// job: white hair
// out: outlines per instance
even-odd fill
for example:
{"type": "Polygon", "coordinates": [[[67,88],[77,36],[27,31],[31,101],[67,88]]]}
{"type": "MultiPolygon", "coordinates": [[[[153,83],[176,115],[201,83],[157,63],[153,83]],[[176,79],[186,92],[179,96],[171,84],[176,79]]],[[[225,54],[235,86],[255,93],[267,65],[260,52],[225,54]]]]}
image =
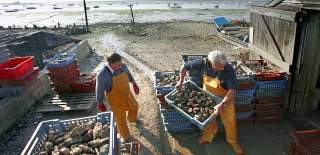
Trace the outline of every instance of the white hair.
{"type": "Polygon", "coordinates": [[[218,50],[209,52],[208,57],[208,59],[211,63],[216,64],[216,63],[225,64],[227,63],[227,59],[224,53],[220,51],[216,51],[218,50]]]}

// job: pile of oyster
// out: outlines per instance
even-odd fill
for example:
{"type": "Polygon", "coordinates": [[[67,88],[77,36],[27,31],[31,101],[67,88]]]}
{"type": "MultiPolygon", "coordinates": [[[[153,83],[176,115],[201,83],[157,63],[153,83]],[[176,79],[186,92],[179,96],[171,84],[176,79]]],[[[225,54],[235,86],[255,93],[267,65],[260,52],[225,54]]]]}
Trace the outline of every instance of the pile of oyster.
{"type": "Polygon", "coordinates": [[[265,72],[279,72],[279,69],[277,67],[270,64],[266,64],[265,62],[265,64],[255,63],[248,63],[246,64],[245,64],[249,69],[256,73],[265,72]]]}
{"type": "Polygon", "coordinates": [[[236,72],[236,75],[246,75],[250,74],[251,71],[247,70],[244,69],[243,65],[239,64],[242,62],[235,61],[231,61],[230,64],[232,65],[236,72]]]}
{"type": "Polygon", "coordinates": [[[208,118],[213,114],[213,110],[214,106],[218,104],[216,100],[211,96],[195,86],[189,83],[187,83],[183,86],[182,90],[170,96],[167,98],[175,102],[174,104],[192,117],[201,122],[205,121],[208,118]]]}
{"type": "Polygon", "coordinates": [[[174,76],[170,75],[163,75],[158,79],[156,81],[157,85],[162,86],[172,86],[172,87],[176,85],[180,78],[178,75],[172,75],[174,76]]]}
{"type": "Polygon", "coordinates": [[[108,155],[109,151],[109,147],[110,127],[109,125],[102,125],[100,122],[92,121],[87,123],[79,125],[75,124],[70,124],[65,132],[61,132],[54,130],[50,129],[48,136],[41,151],[38,155],[72,155],[89,154],[93,154],[108,155]]]}

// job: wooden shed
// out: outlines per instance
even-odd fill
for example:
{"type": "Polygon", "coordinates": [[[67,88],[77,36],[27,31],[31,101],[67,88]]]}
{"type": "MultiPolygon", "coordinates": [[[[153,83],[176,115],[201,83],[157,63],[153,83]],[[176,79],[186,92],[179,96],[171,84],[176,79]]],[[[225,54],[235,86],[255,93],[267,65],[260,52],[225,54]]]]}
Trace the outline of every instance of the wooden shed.
{"type": "Polygon", "coordinates": [[[320,0],[274,0],[266,6],[252,6],[250,10],[251,21],[250,34],[250,43],[249,47],[254,58],[263,58],[274,64],[290,74],[290,83],[288,91],[288,102],[287,107],[291,115],[300,116],[304,116],[318,110],[319,114],[320,86],[319,74],[320,66],[320,0]]]}

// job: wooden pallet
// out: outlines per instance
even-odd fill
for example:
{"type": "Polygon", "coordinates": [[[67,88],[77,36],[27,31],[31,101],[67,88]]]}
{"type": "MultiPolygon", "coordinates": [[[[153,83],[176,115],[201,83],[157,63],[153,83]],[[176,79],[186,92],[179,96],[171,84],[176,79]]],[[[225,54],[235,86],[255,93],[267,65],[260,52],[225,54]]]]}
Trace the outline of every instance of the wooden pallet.
{"type": "Polygon", "coordinates": [[[92,109],[94,106],[96,101],[95,94],[93,93],[85,93],[83,94],[68,94],[61,96],[63,95],[51,95],[42,101],[43,103],[37,110],[37,112],[54,112],[73,111],[84,111],[92,109]]]}

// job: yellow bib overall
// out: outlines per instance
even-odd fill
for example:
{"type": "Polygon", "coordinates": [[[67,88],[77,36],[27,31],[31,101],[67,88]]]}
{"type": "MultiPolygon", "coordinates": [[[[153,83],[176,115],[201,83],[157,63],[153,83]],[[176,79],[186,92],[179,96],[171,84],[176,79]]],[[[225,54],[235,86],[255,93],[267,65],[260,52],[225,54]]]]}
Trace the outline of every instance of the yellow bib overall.
{"type": "Polygon", "coordinates": [[[129,130],[127,125],[126,114],[126,110],[128,113],[128,121],[131,122],[135,122],[137,118],[138,106],[138,104],[130,90],[128,75],[126,73],[122,73],[117,76],[112,77],[112,88],[111,92],[107,93],[106,93],[110,106],[115,118],[117,129],[120,135],[124,140],[128,139],[130,135],[129,130]]]}
{"type": "MultiPolygon", "coordinates": [[[[237,140],[237,129],[236,118],[235,105],[235,101],[231,101],[231,102],[226,104],[223,110],[220,114],[220,117],[224,125],[225,132],[226,134],[226,138],[227,142],[231,145],[236,154],[243,154],[243,151],[237,140]]],[[[222,98],[224,98],[227,93],[227,89],[226,91],[220,84],[220,80],[216,78],[213,78],[209,76],[205,73],[203,76],[203,89],[209,92],[222,98]]],[[[218,127],[216,119],[214,119],[206,126],[203,132],[203,134],[200,138],[201,141],[210,142],[213,140],[217,133],[218,129],[218,127]]]]}

